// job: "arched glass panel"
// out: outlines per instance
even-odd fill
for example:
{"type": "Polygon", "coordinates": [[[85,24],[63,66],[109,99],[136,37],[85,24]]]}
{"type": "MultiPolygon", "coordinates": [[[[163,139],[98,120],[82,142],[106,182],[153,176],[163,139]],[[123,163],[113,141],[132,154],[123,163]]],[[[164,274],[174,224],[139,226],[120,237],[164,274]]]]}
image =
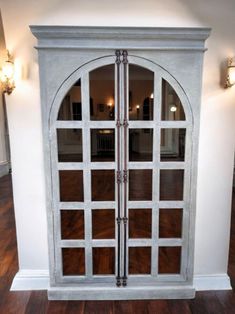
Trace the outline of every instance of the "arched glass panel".
{"type": "Polygon", "coordinates": [[[179,120],[185,120],[185,115],[183,107],[181,102],[177,94],[173,88],[167,81],[163,79],[162,82],[162,100],[161,119],[164,120],[168,120],[172,121],[179,120]]]}
{"type": "Polygon", "coordinates": [[[110,65],[107,65],[94,70],[89,73],[90,91],[90,120],[114,120],[115,112],[115,102],[114,89],[115,91],[114,82],[115,75],[114,72],[114,64],[110,65]]]}
{"type": "Polygon", "coordinates": [[[82,120],[82,110],[81,89],[81,80],[79,79],[71,88],[66,95],[63,100],[58,114],[58,120],[82,120]]]}
{"type": "Polygon", "coordinates": [[[153,120],[153,101],[154,79],[154,73],[147,69],[136,65],[130,64],[129,67],[129,120],[153,120]]]}

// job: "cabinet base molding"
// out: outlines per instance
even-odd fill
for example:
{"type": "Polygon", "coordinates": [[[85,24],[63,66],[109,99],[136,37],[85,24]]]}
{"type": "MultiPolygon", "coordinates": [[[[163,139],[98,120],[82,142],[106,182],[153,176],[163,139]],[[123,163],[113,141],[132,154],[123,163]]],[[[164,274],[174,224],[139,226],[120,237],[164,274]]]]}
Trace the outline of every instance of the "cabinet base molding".
{"type": "Polygon", "coordinates": [[[49,288],[48,292],[48,296],[49,300],[124,300],[147,299],[189,299],[195,297],[195,289],[191,286],[176,286],[172,287],[168,286],[160,287],[146,287],[139,288],[141,287],[129,287],[120,288],[112,287],[107,288],[77,287],[61,287],[49,288]]]}

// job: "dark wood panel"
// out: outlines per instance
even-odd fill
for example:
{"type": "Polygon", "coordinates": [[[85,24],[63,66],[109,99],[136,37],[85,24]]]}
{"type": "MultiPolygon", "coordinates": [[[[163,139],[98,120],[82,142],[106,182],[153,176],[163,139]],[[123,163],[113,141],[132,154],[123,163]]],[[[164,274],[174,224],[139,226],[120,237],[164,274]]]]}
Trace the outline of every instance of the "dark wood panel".
{"type": "Polygon", "coordinates": [[[180,273],[181,252],[181,247],[159,247],[159,274],[176,274],[180,273]]]}
{"type": "Polygon", "coordinates": [[[62,254],[63,270],[63,274],[64,276],[71,275],[84,275],[85,273],[85,249],[83,248],[62,248],[62,254]]]}
{"type": "Polygon", "coordinates": [[[162,238],[181,238],[182,232],[182,224],[183,210],[181,209],[160,209],[159,212],[159,237],[162,238]]]}
{"type": "Polygon", "coordinates": [[[129,238],[151,238],[152,224],[152,210],[150,209],[129,209],[129,220],[128,218],[129,224],[129,238]]]}
{"type": "Polygon", "coordinates": [[[94,248],[92,249],[93,257],[93,274],[96,275],[100,275],[115,274],[115,248],[109,247],[104,247],[100,248],[94,248]]]}
{"type": "Polygon", "coordinates": [[[151,272],[151,247],[129,247],[129,274],[150,274],[151,272]]]}
{"type": "Polygon", "coordinates": [[[160,200],[183,200],[183,184],[184,170],[160,170],[160,200]]]}
{"type": "Polygon", "coordinates": [[[92,191],[92,200],[95,201],[114,201],[115,199],[115,174],[114,170],[93,170],[91,171],[92,191]]]}
{"type": "Polygon", "coordinates": [[[82,210],[61,210],[61,239],[84,239],[84,211],[82,210]]]}
{"type": "MultiPolygon", "coordinates": [[[[1,232],[0,243],[0,259],[5,258],[5,265],[8,264],[0,279],[0,313],[12,313],[16,314],[25,313],[27,307],[27,313],[68,313],[73,314],[92,313],[96,313],[97,305],[100,302],[89,301],[85,302],[75,301],[48,301],[46,291],[34,291],[22,292],[24,291],[10,292],[9,290],[12,280],[18,270],[17,257],[16,235],[15,230],[14,212],[12,196],[11,180],[11,176],[10,175],[0,178],[0,228],[1,232]],[[7,242],[10,236],[10,241],[6,246],[5,242],[7,242]],[[13,298],[8,296],[14,294],[13,298]],[[84,307],[89,304],[86,308],[84,307]]],[[[142,314],[147,313],[151,314],[156,313],[166,314],[173,313],[181,314],[188,313],[188,307],[190,307],[191,312],[196,314],[221,313],[231,314],[235,313],[235,290],[229,291],[220,291],[212,292],[210,296],[208,292],[197,292],[194,300],[176,300],[172,301],[160,300],[148,300],[139,302],[133,301],[117,301],[113,302],[113,312],[111,309],[110,301],[106,302],[102,302],[101,308],[109,309],[110,313],[138,313],[142,314]],[[211,312],[212,307],[219,305],[213,312],[211,312]]],[[[233,284],[235,281],[235,195],[235,189],[233,195],[233,203],[230,245],[229,272],[230,277],[233,284]]]]}
{"type": "Polygon", "coordinates": [[[132,201],[139,201],[152,200],[152,170],[146,169],[148,170],[129,170],[129,200],[132,201]]]}
{"type": "Polygon", "coordinates": [[[63,202],[70,201],[74,201],[83,202],[84,198],[83,187],[83,171],[81,170],[61,170],[60,172],[59,170],[60,186],[60,200],[63,202]]]}
{"type": "Polygon", "coordinates": [[[95,239],[114,239],[115,237],[115,210],[113,209],[100,209],[96,210],[92,210],[92,238],[95,239]]]}

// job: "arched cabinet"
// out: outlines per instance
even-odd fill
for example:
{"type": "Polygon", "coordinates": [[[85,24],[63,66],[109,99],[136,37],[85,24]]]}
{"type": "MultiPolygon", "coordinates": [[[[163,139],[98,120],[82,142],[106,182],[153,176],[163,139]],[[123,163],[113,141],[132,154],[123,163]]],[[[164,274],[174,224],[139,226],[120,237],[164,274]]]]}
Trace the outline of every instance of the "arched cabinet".
{"type": "Polygon", "coordinates": [[[199,125],[201,76],[204,42],[209,33],[208,29],[167,29],[52,27],[34,26],[30,28],[38,40],[40,73],[47,188],[48,228],[50,267],[50,279],[49,298],[54,299],[88,299],[189,298],[194,296],[193,279],[193,264],[198,132],[199,125]]]}

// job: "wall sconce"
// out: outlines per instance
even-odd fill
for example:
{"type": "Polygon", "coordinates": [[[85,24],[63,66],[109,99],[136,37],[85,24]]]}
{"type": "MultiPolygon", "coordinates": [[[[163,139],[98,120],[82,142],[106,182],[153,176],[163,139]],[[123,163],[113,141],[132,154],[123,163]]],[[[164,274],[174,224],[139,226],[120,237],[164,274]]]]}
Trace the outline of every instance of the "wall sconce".
{"type": "Polygon", "coordinates": [[[15,72],[13,59],[8,50],[7,52],[7,59],[0,70],[0,81],[3,93],[7,93],[9,95],[11,94],[15,87],[14,76],[15,72]]]}
{"type": "Polygon", "coordinates": [[[228,59],[227,70],[227,77],[225,87],[227,88],[232,87],[235,83],[235,62],[234,58],[230,58],[228,59]]]}

